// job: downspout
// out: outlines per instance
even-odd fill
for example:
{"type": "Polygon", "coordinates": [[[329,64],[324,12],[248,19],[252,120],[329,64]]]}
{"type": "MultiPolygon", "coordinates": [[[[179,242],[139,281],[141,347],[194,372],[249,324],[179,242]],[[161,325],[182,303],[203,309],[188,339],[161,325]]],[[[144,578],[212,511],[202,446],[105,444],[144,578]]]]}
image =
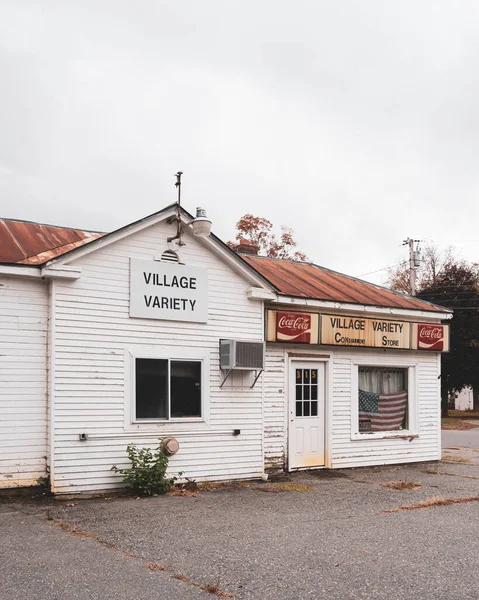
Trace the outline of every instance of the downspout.
{"type": "Polygon", "coordinates": [[[48,419],[47,429],[48,451],[48,467],[50,486],[50,490],[53,494],[55,490],[55,468],[54,470],[55,445],[54,441],[55,437],[54,416],[55,416],[54,407],[54,389],[55,367],[55,305],[56,301],[55,296],[55,283],[51,278],[48,282],[49,290],[49,305],[47,343],[47,397],[48,419]]]}

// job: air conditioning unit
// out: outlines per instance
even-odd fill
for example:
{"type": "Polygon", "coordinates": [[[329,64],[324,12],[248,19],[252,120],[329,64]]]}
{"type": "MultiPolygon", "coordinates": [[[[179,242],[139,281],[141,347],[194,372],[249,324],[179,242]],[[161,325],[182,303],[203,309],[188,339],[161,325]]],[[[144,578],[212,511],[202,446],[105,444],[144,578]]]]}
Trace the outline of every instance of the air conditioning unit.
{"type": "Polygon", "coordinates": [[[256,342],[236,340],[220,340],[220,368],[223,370],[264,370],[264,362],[265,346],[264,342],[256,342]]]}

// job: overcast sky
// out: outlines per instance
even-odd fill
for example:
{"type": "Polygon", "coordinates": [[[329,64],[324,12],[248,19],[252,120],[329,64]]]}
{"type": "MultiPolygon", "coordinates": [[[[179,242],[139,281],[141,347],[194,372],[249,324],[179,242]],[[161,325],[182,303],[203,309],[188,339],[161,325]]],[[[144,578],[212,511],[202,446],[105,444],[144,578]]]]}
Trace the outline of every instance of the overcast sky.
{"type": "MultiPolygon", "coordinates": [[[[213,231],[226,241],[234,236],[234,223],[247,211],[293,228],[299,245],[314,262],[353,275],[362,275],[406,259],[406,249],[399,246],[407,236],[436,241],[442,249],[451,241],[467,259],[479,261],[478,225],[479,163],[479,7],[478,1],[271,0],[91,0],[0,0],[0,216],[108,232],[175,202],[174,172],[183,170],[183,204],[190,212],[203,205],[213,222],[213,231]]],[[[384,271],[364,277],[381,283],[384,271]]]]}

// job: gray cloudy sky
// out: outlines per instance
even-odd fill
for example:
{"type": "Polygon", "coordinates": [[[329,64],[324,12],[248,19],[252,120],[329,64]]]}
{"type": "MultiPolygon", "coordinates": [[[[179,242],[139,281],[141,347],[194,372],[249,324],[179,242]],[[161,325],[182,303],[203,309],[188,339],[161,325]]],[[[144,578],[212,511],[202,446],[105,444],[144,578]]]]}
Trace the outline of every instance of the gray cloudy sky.
{"type": "MultiPolygon", "coordinates": [[[[174,172],[184,170],[183,204],[191,213],[199,204],[207,209],[216,234],[226,241],[233,236],[235,221],[248,211],[293,228],[299,245],[314,262],[354,275],[375,271],[407,257],[401,241],[408,236],[437,241],[442,249],[452,241],[469,260],[479,260],[478,219],[479,167],[479,5],[478,1],[292,0],[79,0],[0,0],[0,216],[108,231],[156,211],[175,200],[174,172]]],[[[381,283],[384,271],[366,278],[381,283]]]]}

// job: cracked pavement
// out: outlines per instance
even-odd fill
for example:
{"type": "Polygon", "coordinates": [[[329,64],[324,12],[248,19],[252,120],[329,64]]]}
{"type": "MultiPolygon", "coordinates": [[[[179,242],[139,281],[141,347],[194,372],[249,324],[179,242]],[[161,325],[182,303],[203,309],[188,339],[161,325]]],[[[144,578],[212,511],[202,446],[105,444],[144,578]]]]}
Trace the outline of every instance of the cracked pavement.
{"type": "Polygon", "coordinates": [[[315,471],[290,474],[281,479],[286,485],[252,482],[245,486],[203,491],[197,496],[166,496],[137,500],[131,497],[70,501],[47,498],[0,498],[0,566],[2,578],[1,600],[120,599],[205,599],[219,596],[201,589],[209,584],[216,593],[235,594],[238,599],[282,600],[323,598],[330,600],[369,599],[462,600],[477,599],[479,586],[479,501],[470,501],[460,504],[389,513],[379,512],[435,497],[456,498],[479,498],[479,448],[475,441],[479,430],[443,432],[443,462],[332,471],[315,471]],[[422,486],[414,491],[390,489],[382,484],[392,481],[414,481],[422,486]],[[158,564],[162,570],[150,570],[148,563],[158,564]]]}

